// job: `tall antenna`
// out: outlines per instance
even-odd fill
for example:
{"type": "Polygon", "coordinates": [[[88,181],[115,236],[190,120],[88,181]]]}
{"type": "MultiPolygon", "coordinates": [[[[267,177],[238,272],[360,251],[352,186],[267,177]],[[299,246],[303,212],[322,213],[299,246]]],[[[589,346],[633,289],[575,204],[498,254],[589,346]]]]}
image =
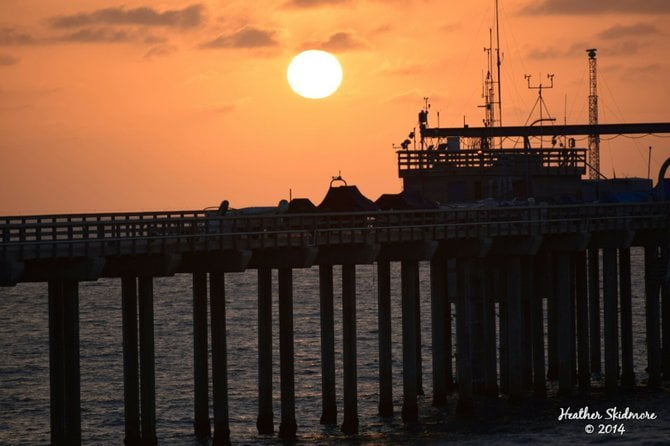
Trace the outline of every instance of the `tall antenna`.
{"type": "Polygon", "coordinates": [[[502,106],[501,83],[501,69],[500,46],[499,17],[498,0],[495,0],[495,17],[496,39],[496,47],[497,69],[497,81],[498,99],[497,103],[498,107],[498,117],[499,125],[502,126],[502,106]]]}
{"type": "MultiPolygon", "coordinates": [[[[593,126],[598,125],[598,107],[597,84],[597,69],[596,48],[586,49],[589,59],[589,124],[593,126]]],[[[598,134],[593,134],[588,136],[589,164],[589,179],[598,179],[600,175],[600,162],[599,143],[600,139],[598,134]]]]}

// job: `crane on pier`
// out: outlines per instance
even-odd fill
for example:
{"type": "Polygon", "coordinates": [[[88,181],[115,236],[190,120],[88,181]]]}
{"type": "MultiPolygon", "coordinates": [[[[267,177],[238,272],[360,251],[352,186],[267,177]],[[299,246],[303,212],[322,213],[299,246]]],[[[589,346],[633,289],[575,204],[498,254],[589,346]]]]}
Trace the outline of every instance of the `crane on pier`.
{"type": "MultiPolygon", "coordinates": [[[[589,125],[594,126],[598,126],[598,107],[597,84],[597,69],[596,48],[586,49],[588,55],[589,61],[589,125]]],[[[589,179],[598,179],[600,175],[600,150],[599,146],[600,138],[598,134],[589,134],[588,139],[589,179]]]]}

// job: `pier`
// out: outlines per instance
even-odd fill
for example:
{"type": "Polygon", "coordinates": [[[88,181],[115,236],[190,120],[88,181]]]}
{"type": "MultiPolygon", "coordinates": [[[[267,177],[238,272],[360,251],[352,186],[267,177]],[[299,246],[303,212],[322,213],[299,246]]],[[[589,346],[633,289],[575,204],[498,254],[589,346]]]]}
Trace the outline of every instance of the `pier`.
{"type": "Polygon", "coordinates": [[[632,338],[630,247],[644,248],[645,324],[649,387],[657,387],[670,376],[670,307],[669,292],[670,201],[627,204],[538,205],[483,208],[447,208],[431,210],[242,215],[199,211],[120,213],[0,217],[0,286],[13,286],[23,281],[48,283],[50,400],[51,444],[81,444],[79,328],[79,283],[110,277],[121,281],[125,442],[130,445],[151,445],[157,443],[153,302],[153,279],[186,272],[193,277],[193,437],[213,439],[213,444],[227,444],[236,437],[229,427],[228,379],[226,327],[236,324],[226,314],[226,277],[250,269],[258,272],[258,362],[248,367],[258,367],[258,432],[290,439],[299,435],[300,423],[295,414],[293,270],[318,266],[320,323],[322,389],[322,424],[334,424],[338,418],[335,368],[342,368],[342,432],[355,435],[359,429],[357,374],[357,300],[376,300],[378,309],[379,414],[393,417],[393,392],[402,392],[401,419],[408,424],[422,420],[416,398],[423,392],[423,370],[418,302],[419,262],[429,262],[432,339],[432,403],[440,408],[455,390],[456,412],[465,416],[476,411],[476,399],[483,395],[508,397],[510,401],[547,396],[547,380],[557,380],[560,395],[589,391],[591,372],[603,372],[605,391],[615,393],[636,383],[632,338]],[[402,366],[402,385],[392,385],[391,314],[402,314],[402,366]],[[358,294],[356,287],[357,265],[377,264],[377,295],[358,294]],[[279,342],[281,414],[273,414],[272,344],[279,342]],[[400,262],[402,302],[399,308],[391,307],[391,262],[400,262]],[[277,271],[279,340],[272,340],[273,269],[277,271]],[[342,291],[342,327],[334,327],[334,288],[342,291]],[[335,364],[335,329],[342,332],[342,364],[335,364]],[[341,268],[341,284],[334,283],[333,267],[341,268]],[[212,389],[208,386],[210,360],[212,389]],[[452,340],[452,319],[456,336],[452,340]]]}

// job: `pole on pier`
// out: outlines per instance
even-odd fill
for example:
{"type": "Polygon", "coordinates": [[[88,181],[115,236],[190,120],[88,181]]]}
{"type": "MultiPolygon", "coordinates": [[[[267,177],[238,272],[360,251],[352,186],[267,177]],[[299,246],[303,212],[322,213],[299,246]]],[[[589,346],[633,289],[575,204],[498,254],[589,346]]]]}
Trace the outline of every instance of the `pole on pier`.
{"type": "Polygon", "coordinates": [[[226,333],[225,282],[224,273],[210,273],[210,308],[211,330],[212,363],[213,399],[214,431],[213,446],[230,445],[229,411],[228,404],[227,348],[226,333]]]}
{"type": "Polygon", "coordinates": [[[573,381],[573,342],[572,324],[574,321],[574,316],[571,303],[572,296],[571,287],[572,282],[571,275],[571,270],[570,253],[560,251],[555,254],[555,273],[556,293],[555,297],[556,325],[556,345],[558,356],[558,366],[559,394],[564,395],[568,395],[572,393],[573,381]]]}
{"type": "Polygon", "coordinates": [[[663,378],[667,380],[670,379],[670,248],[666,247],[663,250],[663,266],[662,296],[662,360],[663,378]]]}
{"type": "Polygon", "coordinates": [[[604,318],[605,360],[605,388],[607,392],[612,392],[616,391],[618,386],[619,364],[619,342],[618,335],[617,274],[617,253],[616,248],[606,246],[603,250],[603,296],[604,318]]]}
{"type": "Polygon", "coordinates": [[[600,285],[599,248],[588,248],[588,288],[589,300],[590,350],[591,372],[600,374],[602,370],[601,361],[601,352],[600,295],[600,285]]]}
{"type": "Polygon", "coordinates": [[[50,372],[50,392],[51,442],[55,445],[65,444],[70,445],[81,444],[80,376],[79,325],[79,307],[78,282],[69,280],[54,280],[48,282],[49,304],[50,372]]]}
{"type": "Polygon", "coordinates": [[[415,265],[415,304],[416,324],[415,328],[416,332],[416,365],[417,371],[416,375],[417,381],[417,395],[424,395],[422,375],[423,374],[422,365],[422,352],[421,329],[421,315],[420,271],[419,264],[417,261],[415,265]]]}
{"type": "Polygon", "coordinates": [[[482,288],[483,296],[483,312],[482,317],[484,346],[484,395],[491,397],[498,397],[498,386],[496,338],[495,289],[493,274],[494,269],[489,261],[484,260],[482,263],[484,268],[484,272],[482,288]]]}
{"type": "Polygon", "coordinates": [[[359,421],[357,403],[357,351],[356,344],[357,340],[356,331],[356,275],[355,264],[346,264],[342,266],[342,309],[343,339],[343,375],[344,380],[343,391],[344,408],[343,409],[343,422],[340,430],[346,434],[354,434],[358,432],[359,421]]]}
{"type": "Polygon", "coordinates": [[[446,336],[445,331],[446,325],[444,319],[447,304],[446,279],[447,270],[446,267],[446,258],[439,256],[435,256],[431,259],[430,270],[431,298],[432,351],[433,379],[433,400],[432,405],[436,407],[446,407],[447,399],[446,372],[446,352],[443,343],[446,336]]]}
{"type": "Polygon", "coordinates": [[[632,296],[631,271],[631,265],[630,248],[619,248],[619,270],[620,302],[621,342],[622,365],[621,384],[623,388],[632,389],[635,384],[634,364],[633,353],[633,345],[632,296]]]}
{"type": "Polygon", "coordinates": [[[138,338],[138,321],[137,278],[133,276],[123,276],[121,280],[122,294],[123,356],[124,370],[124,400],[125,422],[125,433],[124,444],[128,446],[135,446],[140,444],[141,437],[140,430],[140,408],[139,385],[138,338]]]}
{"type": "Polygon", "coordinates": [[[258,280],[258,382],[259,387],[257,429],[260,434],[270,435],[274,433],[273,411],[272,400],[272,331],[272,270],[266,267],[262,267],[257,270],[258,280]]]}
{"type": "Polygon", "coordinates": [[[655,245],[649,245],[645,247],[645,285],[646,307],[647,352],[648,356],[648,385],[651,387],[658,387],[661,383],[661,360],[660,327],[659,282],[658,277],[659,270],[658,265],[658,247],[655,245]]]}
{"type": "Polygon", "coordinates": [[[522,349],[522,328],[521,277],[521,269],[520,258],[517,256],[511,256],[506,259],[507,285],[507,323],[509,374],[509,396],[511,400],[517,400],[523,397],[523,372],[522,349]]]}
{"type": "Polygon", "coordinates": [[[379,356],[379,391],[380,395],[379,406],[379,414],[383,417],[391,417],[393,413],[392,378],[392,346],[391,329],[390,270],[390,262],[387,260],[379,260],[377,264],[378,288],[378,316],[379,336],[378,340],[379,356]]]}
{"type": "Polygon", "coordinates": [[[408,423],[417,421],[418,417],[417,394],[417,356],[416,349],[417,345],[416,334],[416,326],[417,322],[416,313],[416,288],[415,284],[416,278],[416,260],[403,260],[401,263],[401,281],[402,333],[403,355],[403,397],[402,416],[403,422],[408,423]]]}
{"type": "Polygon", "coordinates": [[[473,393],[471,367],[471,343],[470,328],[472,316],[470,297],[472,260],[467,258],[460,258],[456,260],[457,276],[456,317],[457,359],[457,373],[458,389],[459,395],[456,409],[456,413],[462,416],[467,416],[472,414],[473,410],[473,393]]]}
{"type": "Polygon", "coordinates": [[[50,395],[50,436],[52,445],[61,445],[66,443],[65,430],[65,419],[64,370],[63,303],[62,281],[48,281],[49,328],[50,395]]]}
{"type": "Polygon", "coordinates": [[[206,438],[210,437],[208,374],[208,348],[207,315],[207,272],[193,272],[193,340],[194,348],[193,352],[194,380],[194,431],[196,438],[206,438]]]}
{"type": "Polygon", "coordinates": [[[143,446],[153,446],[157,444],[156,431],[155,390],[155,368],[154,335],[153,292],[153,278],[142,276],[138,278],[139,310],[139,334],[140,356],[140,387],[141,409],[141,441],[143,446]]]}
{"type": "Polygon", "coordinates": [[[576,287],[576,312],[577,314],[576,325],[578,345],[578,383],[580,392],[589,392],[591,371],[589,362],[590,358],[589,351],[589,319],[588,296],[586,252],[582,251],[574,254],[574,268],[576,287]]]}
{"type": "Polygon", "coordinates": [[[320,423],[326,425],[336,423],[337,416],[336,399],[335,349],[334,322],[334,310],[333,265],[319,265],[320,300],[321,336],[321,358],[322,380],[322,414],[320,419],[320,423]]]}
{"type": "Polygon", "coordinates": [[[293,315],[293,299],[292,268],[280,267],[278,273],[280,344],[280,383],[281,405],[281,421],[278,435],[282,438],[294,438],[297,430],[295,415],[295,386],[294,363],[294,338],[293,315]]]}
{"type": "Polygon", "coordinates": [[[531,328],[533,363],[533,391],[535,396],[539,398],[546,398],[546,392],[545,340],[543,302],[545,298],[550,299],[552,291],[551,270],[551,262],[548,254],[539,254],[534,266],[535,272],[535,279],[533,285],[533,293],[530,300],[531,312],[531,328]]]}

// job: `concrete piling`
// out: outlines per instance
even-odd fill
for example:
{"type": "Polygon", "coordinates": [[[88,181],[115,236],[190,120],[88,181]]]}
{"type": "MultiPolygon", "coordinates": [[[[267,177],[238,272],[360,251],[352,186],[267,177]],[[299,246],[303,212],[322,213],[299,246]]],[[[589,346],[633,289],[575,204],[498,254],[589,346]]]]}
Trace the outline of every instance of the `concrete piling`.
{"type": "Polygon", "coordinates": [[[635,379],[633,353],[633,328],[632,305],[631,266],[630,248],[619,248],[619,282],[620,304],[621,344],[621,387],[631,390],[635,383],[635,379]]]}
{"type": "Polygon", "coordinates": [[[139,336],[140,366],[141,436],[141,445],[146,446],[153,446],[157,444],[156,429],[155,382],[154,323],[153,300],[153,278],[149,276],[139,276],[138,281],[139,313],[139,336]]]}
{"type": "Polygon", "coordinates": [[[230,444],[229,412],[228,401],[227,341],[226,336],[225,275],[221,272],[211,272],[210,277],[210,309],[211,331],[213,402],[213,419],[214,423],[213,446],[226,446],[230,444]]]}
{"type": "Polygon", "coordinates": [[[279,436],[286,439],[295,437],[297,429],[295,414],[295,385],[294,362],[294,337],[293,314],[293,299],[292,268],[282,267],[278,272],[279,311],[280,365],[281,422],[279,429],[279,436]]]}
{"type": "Polygon", "coordinates": [[[124,396],[125,430],[124,444],[131,446],[139,445],[141,440],[140,419],[139,374],[138,349],[138,319],[137,278],[133,276],[122,276],[122,325],[124,377],[124,396]]]}
{"type": "Polygon", "coordinates": [[[210,437],[208,373],[208,344],[207,313],[207,272],[193,272],[193,351],[194,383],[194,431],[196,438],[206,438],[210,437]]]}
{"type": "Polygon", "coordinates": [[[356,272],[354,264],[344,264],[342,268],[342,308],[343,314],[342,318],[343,328],[343,399],[344,404],[342,430],[345,434],[353,434],[358,432],[359,421],[358,416],[357,372],[356,299],[356,272]]]}
{"type": "Polygon", "coordinates": [[[585,393],[589,392],[591,374],[590,363],[589,323],[588,290],[587,275],[586,252],[582,251],[574,254],[574,270],[576,290],[576,322],[577,340],[578,344],[577,348],[578,352],[577,356],[578,370],[578,384],[580,392],[585,393]]]}
{"type": "Polygon", "coordinates": [[[533,358],[533,392],[535,397],[542,398],[546,397],[545,339],[543,302],[550,293],[551,281],[549,277],[550,268],[547,254],[540,254],[534,266],[534,275],[533,290],[530,301],[531,323],[532,350],[533,358]]]}
{"type": "Polygon", "coordinates": [[[472,259],[460,258],[456,260],[457,276],[458,277],[456,303],[456,324],[457,360],[458,401],[457,402],[456,413],[461,416],[468,416],[472,414],[474,409],[472,376],[471,371],[471,334],[470,330],[472,319],[472,314],[470,298],[470,294],[472,267],[472,259]]]}
{"type": "Polygon", "coordinates": [[[335,345],[334,322],[334,302],[333,279],[333,269],[332,265],[319,265],[320,304],[321,336],[321,360],[322,382],[322,414],[320,419],[320,423],[326,425],[335,424],[337,420],[336,395],[335,345]]]}
{"type": "Polygon", "coordinates": [[[274,432],[272,397],[272,313],[272,270],[267,267],[262,267],[257,270],[258,286],[258,391],[258,406],[257,429],[260,434],[268,435],[274,432]]]}
{"type": "Polygon", "coordinates": [[[661,383],[661,356],[660,333],[660,315],[658,265],[658,246],[652,244],[645,247],[645,291],[646,313],[647,346],[648,368],[648,385],[651,387],[658,387],[661,383]]]}
{"type": "Polygon", "coordinates": [[[523,392],[522,327],[521,329],[522,314],[521,291],[521,269],[520,258],[517,256],[510,256],[506,261],[507,285],[507,325],[506,327],[507,335],[509,378],[509,395],[510,399],[515,400],[522,398],[523,392]]]}
{"type": "Polygon", "coordinates": [[[554,297],[555,303],[556,319],[556,346],[558,359],[557,364],[558,368],[559,390],[559,394],[564,395],[568,395],[572,392],[573,382],[573,373],[572,338],[571,328],[574,317],[571,302],[572,295],[570,287],[571,281],[570,255],[566,252],[557,252],[554,257],[555,273],[556,293],[554,297]]]}
{"type": "Polygon", "coordinates": [[[607,392],[613,392],[617,390],[619,373],[619,344],[618,319],[617,254],[616,248],[606,246],[603,250],[603,297],[604,319],[605,361],[605,387],[607,392]]]}
{"type": "Polygon", "coordinates": [[[390,262],[387,260],[379,260],[377,264],[378,298],[378,329],[379,333],[378,338],[379,364],[379,392],[380,396],[379,405],[379,415],[385,417],[389,417],[393,415],[392,374],[392,346],[391,333],[390,268],[390,262]]]}
{"type": "Polygon", "coordinates": [[[430,269],[431,299],[432,348],[433,396],[432,405],[436,407],[444,407],[447,402],[446,366],[447,360],[446,351],[444,347],[444,341],[446,337],[446,324],[444,319],[446,313],[447,299],[446,276],[447,278],[446,258],[436,256],[431,260],[430,269]]]}
{"type": "Polygon", "coordinates": [[[403,374],[403,395],[402,418],[405,423],[415,422],[418,418],[417,393],[417,351],[416,326],[417,322],[416,315],[416,288],[415,284],[417,268],[416,267],[417,260],[401,261],[402,313],[403,374]]]}
{"type": "Polygon", "coordinates": [[[599,250],[596,246],[588,249],[588,285],[589,307],[589,322],[590,356],[591,372],[599,374],[602,370],[601,342],[600,287],[600,267],[599,250]]]}

